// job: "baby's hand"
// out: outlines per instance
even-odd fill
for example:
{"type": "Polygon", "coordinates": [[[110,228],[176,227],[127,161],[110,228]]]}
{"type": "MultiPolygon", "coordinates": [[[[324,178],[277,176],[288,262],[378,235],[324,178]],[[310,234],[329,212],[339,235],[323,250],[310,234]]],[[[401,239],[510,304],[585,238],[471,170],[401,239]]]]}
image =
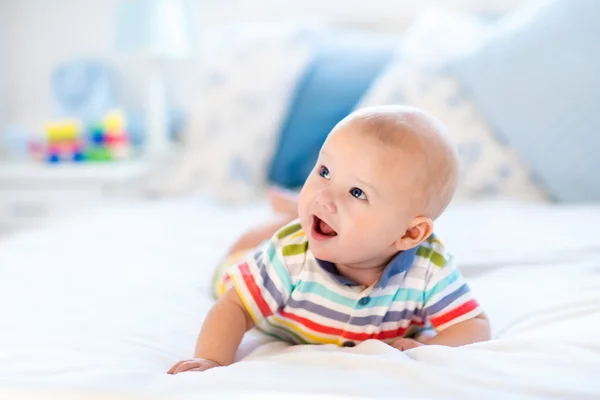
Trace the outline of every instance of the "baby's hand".
{"type": "Polygon", "coordinates": [[[206,359],[196,358],[197,359],[184,360],[177,363],[173,366],[170,369],[167,373],[172,375],[188,371],[204,371],[211,368],[219,367],[222,366],[213,361],[207,360],[206,359]]]}
{"type": "Polygon", "coordinates": [[[399,350],[403,351],[422,346],[424,346],[424,344],[413,339],[407,338],[400,338],[395,341],[392,345],[392,347],[396,348],[399,350]]]}

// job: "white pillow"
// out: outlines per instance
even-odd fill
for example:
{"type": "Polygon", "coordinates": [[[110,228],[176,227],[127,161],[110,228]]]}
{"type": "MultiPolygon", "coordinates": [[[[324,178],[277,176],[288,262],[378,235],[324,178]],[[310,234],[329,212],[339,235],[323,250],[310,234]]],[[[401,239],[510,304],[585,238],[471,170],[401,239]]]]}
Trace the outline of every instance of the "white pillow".
{"type": "Polygon", "coordinates": [[[458,82],[438,72],[440,67],[451,58],[475,48],[488,33],[487,26],[472,16],[438,10],[425,12],[406,33],[399,48],[397,57],[374,83],[357,107],[391,104],[405,104],[422,109],[436,116],[449,128],[459,151],[461,166],[461,181],[454,201],[496,197],[505,197],[531,201],[546,200],[546,195],[531,179],[528,171],[514,151],[499,142],[475,105],[461,95],[458,82]]]}
{"type": "Polygon", "coordinates": [[[319,29],[313,25],[293,23],[273,25],[247,25],[204,34],[207,44],[202,51],[196,77],[190,77],[190,83],[197,87],[197,97],[188,111],[189,116],[187,133],[182,157],[158,179],[154,180],[149,187],[159,194],[179,193],[191,191],[205,193],[227,202],[240,202],[250,200],[263,192],[266,182],[267,165],[272,157],[280,127],[285,117],[298,80],[312,57],[313,34],[319,29]]]}

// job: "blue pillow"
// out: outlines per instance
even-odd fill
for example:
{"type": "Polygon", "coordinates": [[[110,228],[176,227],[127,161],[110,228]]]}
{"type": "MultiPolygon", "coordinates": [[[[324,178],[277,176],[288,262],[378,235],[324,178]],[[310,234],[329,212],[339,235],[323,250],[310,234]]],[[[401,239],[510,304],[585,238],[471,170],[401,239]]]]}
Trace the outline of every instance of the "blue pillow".
{"type": "Polygon", "coordinates": [[[504,22],[506,28],[487,41],[475,52],[449,66],[448,72],[458,78],[466,94],[474,101],[500,139],[515,149],[540,182],[557,201],[600,201],[600,157],[598,153],[600,146],[600,0],[553,0],[533,11],[527,10],[504,22]]]}
{"type": "Polygon", "coordinates": [[[351,112],[371,83],[390,60],[398,44],[398,39],[391,36],[349,32],[342,32],[322,38],[317,45],[314,59],[297,86],[287,117],[283,125],[275,152],[269,168],[268,177],[271,183],[288,188],[296,188],[302,185],[315,164],[321,146],[330,131],[337,123],[351,112]]]}

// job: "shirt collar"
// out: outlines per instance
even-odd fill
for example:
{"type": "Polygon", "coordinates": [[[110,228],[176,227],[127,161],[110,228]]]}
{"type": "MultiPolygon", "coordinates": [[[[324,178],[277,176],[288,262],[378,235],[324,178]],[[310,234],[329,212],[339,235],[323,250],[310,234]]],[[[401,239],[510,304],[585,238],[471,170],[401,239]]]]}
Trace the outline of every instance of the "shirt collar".
{"type": "MultiPolygon", "coordinates": [[[[387,265],[379,279],[376,285],[382,287],[386,287],[391,278],[408,270],[413,263],[416,256],[417,247],[400,252],[393,257],[387,265]]],[[[357,286],[357,283],[350,279],[339,274],[339,273],[335,264],[328,261],[316,259],[320,266],[326,271],[331,274],[333,278],[341,284],[349,286],[357,286]]]]}

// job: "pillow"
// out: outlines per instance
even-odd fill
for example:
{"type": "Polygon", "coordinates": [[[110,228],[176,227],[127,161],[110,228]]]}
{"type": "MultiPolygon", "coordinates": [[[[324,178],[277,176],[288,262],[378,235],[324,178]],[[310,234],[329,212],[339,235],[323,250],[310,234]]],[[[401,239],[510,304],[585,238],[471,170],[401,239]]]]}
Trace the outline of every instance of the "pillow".
{"type": "Polygon", "coordinates": [[[562,202],[600,200],[600,158],[597,153],[600,143],[600,51],[598,40],[600,36],[600,2],[596,0],[554,0],[518,13],[504,21],[500,30],[477,50],[449,64],[447,71],[459,81],[463,93],[473,101],[500,139],[513,148],[528,165],[553,198],[562,202]]]}
{"type": "Polygon", "coordinates": [[[296,188],[302,185],[314,166],[321,146],[331,129],[352,110],[363,94],[391,58],[397,39],[391,36],[353,32],[337,32],[320,36],[314,60],[304,75],[298,86],[284,125],[281,132],[274,157],[270,165],[268,176],[270,182],[288,188],[296,188]]]}
{"type": "Polygon", "coordinates": [[[474,49],[487,34],[489,27],[473,16],[440,10],[434,10],[423,13],[405,34],[401,46],[403,56],[393,61],[360,102],[357,108],[388,104],[403,104],[417,107],[439,118],[449,129],[458,148],[461,166],[461,178],[454,201],[461,201],[491,197],[507,197],[526,200],[544,200],[546,195],[531,180],[528,171],[513,150],[498,142],[476,106],[461,95],[460,87],[456,80],[439,73],[439,69],[445,62],[474,49]]]}
{"type": "Polygon", "coordinates": [[[200,63],[189,72],[189,84],[197,87],[197,98],[187,101],[194,106],[189,110],[189,126],[184,139],[185,145],[182,156],[169,168],[153,178],[145,188],[158,195],[172,194],[191,191],[209,194],[224,202],[241,202],[250,200],[263,193],[266,183],[266,171],[274,149],[274,144],[297,82],[313,57],[314,35],[320,30],[319,26],[301,23],[238,26],[205,33],[206,40],[199,56],[200,63]]]}

